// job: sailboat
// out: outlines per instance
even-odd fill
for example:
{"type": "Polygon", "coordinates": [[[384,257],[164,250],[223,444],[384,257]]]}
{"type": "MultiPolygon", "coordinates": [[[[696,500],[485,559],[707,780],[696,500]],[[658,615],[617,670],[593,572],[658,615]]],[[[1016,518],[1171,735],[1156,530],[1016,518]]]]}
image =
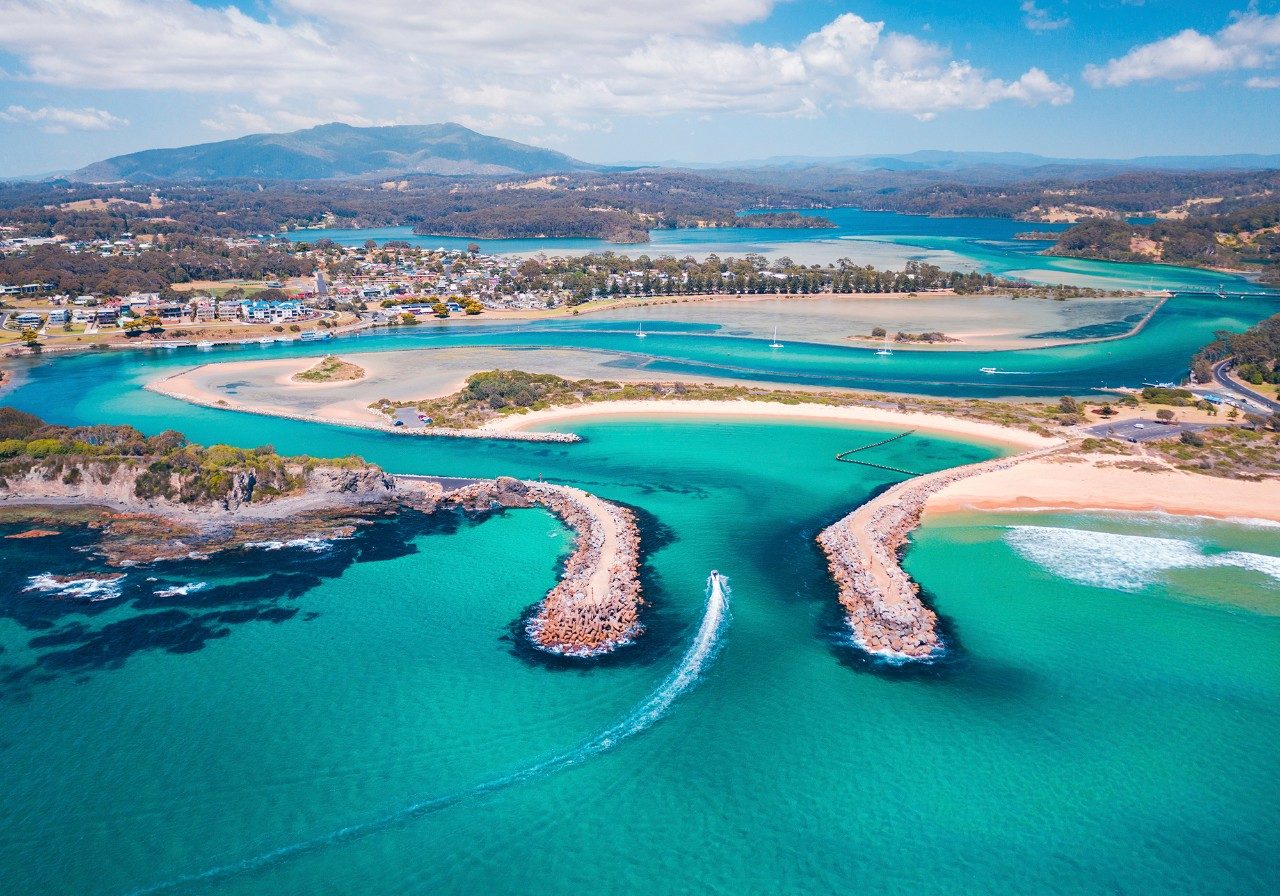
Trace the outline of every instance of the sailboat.
{"type": "Polygon", "coordinates": [[[784,346],[778,341],[777,334],[777,328],[775,324],[773,335],[773,341],[768,345],[772,349],[779,349],[784,346]]]}
{"type": "Polygon", "coordinates": [[[883,356],[891,356],[893,353],[890,344],[889,336],[886,333],[884,344],[882,348],[876,351],[876,355],[883,356]]]}
{"type": "Polygon", "coordinates": [[[646,334],[643,331],[643,325],[641,322],[638,326],[638,329],[635,335],[639,338],[645,338],[646,334]]]}

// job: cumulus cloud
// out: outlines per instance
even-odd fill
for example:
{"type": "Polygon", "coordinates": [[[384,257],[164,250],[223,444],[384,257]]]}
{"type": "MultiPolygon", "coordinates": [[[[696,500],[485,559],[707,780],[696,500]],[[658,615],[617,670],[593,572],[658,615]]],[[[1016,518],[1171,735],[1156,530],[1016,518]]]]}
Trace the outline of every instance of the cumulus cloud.
{"type": "Polygon", "coordinates": [[[1233,13],[1231,22],[1215,34],[1207,35],[1193,29],[1186,29],[1174,35],[1155,42],[1135,47],[1126,54],[1101,65],[1088,65],[1084,71],[1085,80],[1095,87],[1119,87],[1138,82],[1156,80],[1181,80],[1229,71],[1268,68],[1280,64],[1280,14],[1267,15],[1251,10],[1241,13],[1233,13]]]}
{"type": "Polygon", "coordinates": [[[104,110],[89,107],[79,108],[69,108],[46,106],[34,109],[19,105],[11,105],[0,111],[0,121],[11,123],[37,123],[43,131],[50,133],[64,133],[71,130],[82,131],[97,131],[108,130],[128,126],[128,121],[104,110]]]}
{"type": "Polygon", "coordinates": [[[923,38],[889,31],[885,25],[846,12],[792,45],[748,43],[729,37],[736,27],[766,19],[780,0],[650,0],[643,4],[606,4],[593,0],[436,0],[428,5],[412,0],[274,0],[264,21],[232,7],[197,6],[188,0],[0,0],[0,46],[22,60],[17,77],[67,87],[164,89],[224,95],[229,102],[205,120],[206,127],[230,132],[276,127],[293,114],[300,122],[335,117],[355,123],[370,108],[398,104],[398,117],[413,120],[446,117],[509,121],[513,127],[607,127],[607,116],[721,112],[809,116],[840,108],[874,109],[927,117],[951,110],[981,109],[1000,102],[1066,104],[1072,89],[1034,68],[1005,80],[923,38]],[[341,97],[351,110],[331,115],[324,102],[341,97]]]}
{"type": "Polygon", "coordinates": [[[1070,25],[1070,19],[1064,15],[1055,17],[1051,12],[1037,5],[1036,0],[1024,0],[1020,7],[1023,14],[1024,25],[1031,31],[1040,32],[1057,30],[1070,25]]]}

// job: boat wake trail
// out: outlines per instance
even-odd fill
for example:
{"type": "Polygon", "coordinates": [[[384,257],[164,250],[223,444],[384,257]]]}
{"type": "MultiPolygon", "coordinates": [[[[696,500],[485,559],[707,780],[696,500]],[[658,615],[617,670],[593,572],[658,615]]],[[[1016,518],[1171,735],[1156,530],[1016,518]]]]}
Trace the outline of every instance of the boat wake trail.
{"type": "Polygon", "coordinates": [[[713,571],[707,581],[705,610],[696,635],[680,661],[658,687],[616,724],[574,748],[503,776],[448,795],[421,800],[386,815],[349,826],[306,840],[287,845],[247,858],[129,892],[129,896],[146,896],[262,870],[306,854],[362,838],[466,801],[560,771],[611,749],[627,739],[646,730],[664,716],[675,701],[696,682],[715,656],[729,618],[728,601],[730,590],[725,577],[713,571]]]}

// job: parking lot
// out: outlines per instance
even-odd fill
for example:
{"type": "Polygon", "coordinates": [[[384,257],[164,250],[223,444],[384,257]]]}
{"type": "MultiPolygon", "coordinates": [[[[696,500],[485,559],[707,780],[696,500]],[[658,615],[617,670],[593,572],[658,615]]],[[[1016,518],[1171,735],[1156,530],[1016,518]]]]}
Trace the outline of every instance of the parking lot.
{"type": "Polygon", "coordinates": [[[1153,418],[1136,420],[1105,422],[1089,427],[1088,432],[1092,435],[1103,438],[1113,438],[1136,442],[1152,441],[1164,438],[1177,438],[1185,431],[1199,431],[1209,428],[1209,424],[1197,423],[1163,423],[1153,418]]]}

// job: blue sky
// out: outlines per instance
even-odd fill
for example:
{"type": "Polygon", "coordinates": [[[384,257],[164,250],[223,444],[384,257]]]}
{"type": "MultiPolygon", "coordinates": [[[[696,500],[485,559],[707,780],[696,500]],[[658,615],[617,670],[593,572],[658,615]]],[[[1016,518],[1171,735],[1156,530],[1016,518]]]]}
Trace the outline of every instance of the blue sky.
{"type": "Polygon", "coordinates": [[[342,121],[362,125],[456,120],[483,131],[558,149],[591,161],[646,160],[721,161],[783,155],[838,155],[923,149],[1010,150],[1088,157],[1280,151],[1280,0],[1226,3],[1179,0],[997,0],[897,2],[874,0],[648,0],[618,6],[593,0],[239,0],[0,0],[0,176],[70,169],[113,154],[342,121]]]}

